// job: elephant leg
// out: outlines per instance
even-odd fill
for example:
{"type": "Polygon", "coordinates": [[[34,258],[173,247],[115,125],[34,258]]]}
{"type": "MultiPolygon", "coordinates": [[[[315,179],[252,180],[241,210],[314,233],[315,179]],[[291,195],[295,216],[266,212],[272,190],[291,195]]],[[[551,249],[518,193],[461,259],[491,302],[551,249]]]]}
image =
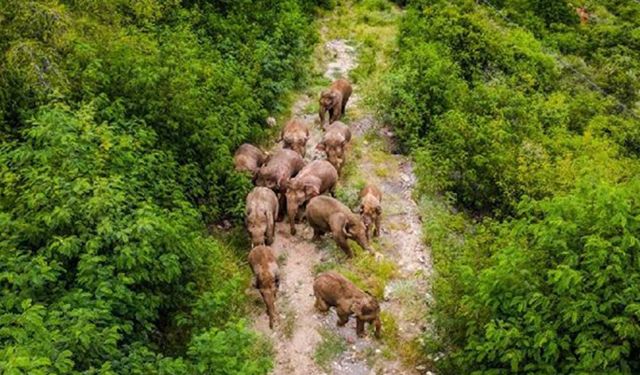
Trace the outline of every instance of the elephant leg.
{"type": "Polygon", "coordinates": [[[337,326],[343,326],[348,322],[349,318],[349,313],[346,313],[342,311],[338,310],[337,312],[338,316],[337,326]]]}
{"type": "Polygon", "coordinates": [[[315,305],[316,309],[320,311],[321,312],[327,312],[329,309],[328,303],[327,305],[326,302],[320,298],[316,297],[315,305]]]}
{"type": "Polygon", "coordinates": [[[356,323],[357,321],[356,328],[356,333],[358,337],[363,337],[364,335],[364,328],[365,322],[362,320],[358,318],[356,318],[356,323]]]}
{"type": "Polygon", "coordinates": [[[306,206],[306,201],[302,206],[300,210],[298,210],[298,211],[295,218],[295,222],[299,223],[302,222],[302,219],[304,215],[304,213],[306,206]]]}
{"type": "Polygon", "coordinates": [[[323,233],[320,229],[313,227],[313,236],[312,240],[315,241],[319,240],[323,233]]]}
{"type": "Polygon", "coordinates": [[[342,112],[342,107],[341,105],[339,106],[335,106],[338,108],[335,108],[334,113],[334,121],[340,120],[342,116],[343,110],[342,112]]]}
{"type": "Polygon", "coordinates": [[[279,197],[279,207],[277,221],[280,222],[284,220],[286,209],[286,196],[280,192],[279,197]]]}
{"type": "Polygon", "coordinates": [[[379,214],[376,218],[375,222],[375,226],[374,237],[379,237],[380,233],[380,227],[381,217],[379,214]]]}
{"type": "Polygon", "coordinates": [[[347,256],[348,258],[352,258],[353,257],[353,253],[348,244],[346,238],[339,238],[335,240],[339,246],[347,256]]]}
{"type": "Polygon", "coordinates": [[[270,245],[273,244],[275,237],[275,233],[276,229],[275,222],[274,225],[271,226],[270,237],[270,245]]]}

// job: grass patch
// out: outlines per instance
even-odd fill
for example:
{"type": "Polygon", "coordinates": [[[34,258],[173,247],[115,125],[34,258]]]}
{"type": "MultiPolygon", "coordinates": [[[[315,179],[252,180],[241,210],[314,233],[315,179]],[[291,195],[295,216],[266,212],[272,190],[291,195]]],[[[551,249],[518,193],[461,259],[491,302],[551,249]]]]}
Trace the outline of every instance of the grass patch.
{"type": "Polygon", "coordinates": [[[316,100],[312,100],[303,108],[304,113],[318,113],[319,109],[319,104],[316,100]]]}
{"type": "Polygon", "coordinates": [[[336,359],[347,349],[347,345],[344,339],[337,334],[325,328],[318,330],[322,338],[321,342],[318,344],[314,353],[314,360],[318,366],[325,371],[329,372],[331,368],[331,363],[336,359]]]}
{"type": "Polygon", "coordinates": [[[338,264],[335,260],[330,260],[315,264],[313,270],[313,275],[316,276],[321,273],[337,269],[338,265],[338,264]]]}
{"type": "Polygon", "coordinates": [[[359,195],[360,189],[354,186],[341,186],[336,189],[336,198],[341,202],[352,209],[358,206],[359,202],[359,195]]]}
{"type": "MultiPolygon", "coordinates": [[[[393,315],[383,310],[380,316],[382,323],[382,331],[383,333],[382,338],[383,342],[387,347],[392,348],[397,348],[400,341],[398,326],[393,315]]],[[[393,359],[392,353],[386,353],[392,357],[393,359]]],[[[387,359],[391,359],[388,356],[387,359]]]]}
{"type": "Polygon", "coordinates": [[[375,173],[378,177],[385,178],[391,175],[391,173],[388,167],[386,166],[380,166],[376,168],[375,169],[375,173]]]}
{"type": "Polygon", "coordinates": [[[391,278],[396,274],[397,268],[395,263],[387,259],[382,259],[378,260],[373,256],[362,250],[355,243],[351,243],[356,255],[350,263],[341,264],[337,270],[360,288],[369,292],[381,301],[384,295],[384,289],[391,278]]]}
{"type": "Polygon", "coordinates": [[[295,330],[296,316],[294,311],[290,305],[287,300],[287,305],[282,311],[284,316],[281,321],[283,334],[287,339],[291,339],[295,330]]]}
{"type": "Polygon", "coordinates": [[[276,261],[279,267],[281,267],[285,265],[288,258],[288,253],[285,251],[284,251],[280,253],[277,258],[276,261]]]}

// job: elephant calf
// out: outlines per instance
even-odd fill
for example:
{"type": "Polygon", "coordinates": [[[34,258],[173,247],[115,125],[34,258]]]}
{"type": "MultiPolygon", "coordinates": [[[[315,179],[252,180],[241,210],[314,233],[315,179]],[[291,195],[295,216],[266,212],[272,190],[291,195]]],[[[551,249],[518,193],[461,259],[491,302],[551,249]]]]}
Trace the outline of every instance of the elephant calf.
{"type": "Polygon", "coordinates": [[[269,326],[272,330],[275,320],[275,303],[277,291],[279,287],[279,271],[275,256],[271,248],[266,246],[257,246],[252,249],[249,254],[248,259],[255,278],[254,285],[260,292],[265,304],[267,314],[269,318],[269,326]]]}
{"type": "Polygon", "coordinates": [[[309,130],[306,124],[301,120],[297,119],[293,119],[286,124],[281,133],[281,139],[284,144],[283,148],[291,149],[295,151],[303,157],[306,155],[306,144],[309,138],[309,130]]]}
{"type": "Polygon", "coordinates": [[[299,174],[294,178],[288,181],[286,191],[287,209],[290,225],[290,230],[292,235],[296,234],[295,223],[296,218],[298,215],[299,207],[312,198],[328,191],[333,191],[338,179],[338,174],[336,170],[329,162],[322,160],[316,160],[305,166],[299,174]]]}
{"type": "Polygon", "coordinates": [[[364,292],[344,277],[336,272],[326,272],[317,276],[314,282],[313,288],[316,299],[315,306],[319,311],[324,312],[328,311],[331,306],[336,307],[336,311],[339,318],[337,324],[342,327],[347,323],[351,315],[355,315],[357,324],[356,327],[356,332],[359,337],[364,336],[364,327],[365,323],[373,324],[375,328],[375,336],[379,339],[381,330],[380,309],[379,304],[375,298],[369,294],[364,292]]]}
{"type": "Polygon", "coordinates": [[[340,119],[344,113],[346,108],[346,105],[352,92],[352,88],[349,82],[344,79],[338,79],[332,83],[329,89],[322,92],[319,102],[319,107],[320,125],[324,127],[325,117],[325,113],[329,111],[329,124],[340,119]]]}
{"type": "Polygon", "coordinates": [[[337,200],[331,197],[322,195],[312,198],[309,202],[306,209],[306,217],[314,232],[314,239],[327,232],[331,232],[337,244],[346,254],[350,259],[353,255],[351,249],[348,244],[348,239],[353,239],[363,248],[372,253],[368,243],[365,226],[359,216],[355,214],[346,206],[337,200]]]}
{"type": "Polygon", "coordinates": [[[380,225],[382,210],[381,202],[382,198],[382,193],[375,185],[367,185],[360,191],[360,202],[359,211],[364,224],[366,228],[367,238],[370,239],[370,230],[375,222],[375,227],[374,236],[377,237],[380,233],[380,225]]]}
{"type": "Polygon", "coordinates": [[[327,128],[322,140],[316,147],[317,149],[326,153],[328,161],[335,167],[338,172],[340,172],[345,162],[345,147],[351,139],[351,132],[348,126],[340,121],[336,121],[327,128]]]}
{"type": "Polygon", "coordinates": [[[266,159],[266,155],[263,151],[256,147],[250,144],[246,143],[240,146],[237,150],[234,155],[234,163],[236,171],[245,171],[250,173],[254,178],[262,165],[266,159]]]}
{"type": "Polygon", "coordinates": [[[245,223],[251,238],[252,247],[263,245],[271,245],[275,237],[275,221],[278,216],[279,208],[279,203],[276,194],[270,189],[263,187],[256,187],[247,195],[246,202],[245,223]]]}

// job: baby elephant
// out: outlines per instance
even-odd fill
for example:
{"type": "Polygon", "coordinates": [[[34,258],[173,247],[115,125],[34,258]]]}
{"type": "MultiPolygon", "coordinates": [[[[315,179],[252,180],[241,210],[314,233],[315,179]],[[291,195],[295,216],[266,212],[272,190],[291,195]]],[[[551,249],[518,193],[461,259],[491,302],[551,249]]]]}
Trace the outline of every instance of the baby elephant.
{"type": "Polygon", "coordinates": [[[238,148],[234,155],[234,161],[235,169],[242,172],[245,171],[250,173],[254,177],[255,177],[259,169],[266,160],[266,154],[258,148],[250,144],[245,143],[238,148]]]}
{"type": "Polygon", "coordinates": [[[272,245],[275,235],[275,221],[278,216],[279,206],[278,198],[272,190],[265,187],[256,187],[247,195],[246,202],[246,210],[245,223],[251,238],[252,247],[263,245],[272,245]]]}
{"type": "Polygon", "coordinates": [[[317,276],[314,282],[314,293],[316,298],[315,307],[322,312],[328,311],[331,306],[335,307],[339,318],[337,325],[344,326],[348,321],[351,314],[355,315],[357,324],[356,327],[356,332],[359,337],[364,336],[364,327],[365,323],[373,324],[375,328],[375,334],[376,338],[380,338],[381,325],[379,304],[375,298],[369,294],[364,292],[344,277],[336,272],[326,272],[317,276]]]}
{"type": "Polygon", "coordinates": [[[359,195],[361,199],[359,209],[360,214],[366,228],[367,238],[370,239],[370,230],[374,223],[375,223],[374,237],[378,237],[380,233],[380,224],[382,209],[381,203],[382,197],[381,191],[375,185],[367,185],[362,190],[359,195]]]}
{"type": "Polygon", "coordinates": [[[266,246],[259,246],[253,248],[250,252],[248,258],[250,265],[254,275],[254,285],[260,292],[266,307],[266,311],[269,318],[269,326],[272,330],[275,320],[275,306],[276,294],[280,283],[278,266],[273,252],[271,248],[266,246]]]}
{"type": "Polygon", "coordinates": [[[329,124],[340,119],[345,111],[347,102],[352,92],[352,88],[349,82],[344,79],[338,79],[332,83],[329,89],[322,92],[319,102],[319,107],[320,125],[324,127],[325,117],[325,113],[329,111],[329,124]]]}
{"type": "Polygon", "coordinates": [[[351,132],[348,126],[340,121],[336,121],[328,127],[321,142],[316,147],[317,149],[326,153],[328,161],[340,172],[345,162],[345,148],[347,144],[351,139],[351,132]]]}
{"type": "Polygon", "coordinates": [[[301,206],[310,199],[326,192],[334,189],[338,178],[338,174],[336,170],[329,162],[322,160],[316,160],[305,166],[298,175],[287,183],[286,197],[287,201],[287,210],[290,223],[290,230],[292,235],[296,234],[295,224],[296,218],[298,215],[300,205],[301,206]]]}
{"type": "Polygon", "coordinates": [[[306,210],[306,217],[314,232],[314,239],[327,232],[331,232],[338,245],[346,254],[350,259],[353,255],[351,249],[348,244],[347,240],[350,239],[354,240],[363,248],[372,253],[367,240],[366,229],[360,217],[352,212],[349,208],[337,200],[331,197],[322,195],[311,199],[308,204],[306,210]]]}
{"type": "Polygon", "coordinates": [[[284,148],[291,149],[304,157],[306,153],[306,144],[309,138],[309,130],[306,124],[301,120],[297,119],[293,119],[286,124],[281,133],[281,140],[283,140],[284,148]]]}

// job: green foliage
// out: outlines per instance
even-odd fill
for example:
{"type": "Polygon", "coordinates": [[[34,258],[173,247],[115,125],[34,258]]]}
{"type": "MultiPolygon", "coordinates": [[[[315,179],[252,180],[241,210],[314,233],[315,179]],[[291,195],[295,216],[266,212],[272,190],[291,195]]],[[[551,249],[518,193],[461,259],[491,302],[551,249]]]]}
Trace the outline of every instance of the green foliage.
{"type": "Polygon", "coordinates": [[[229,307],[241,305],[243,297],[236,294],[242,287],[244,278],[223,246],[200,233],[200,215],[187,200],[176,180],[174,163],[166,153],[148,148],[154,141],[153,133],[133,121],[120,124],[96,123],[94,107],[86,106],[74,112],[61,104],[41,108],[33,121],[22,133],[25,141],[6,144],[0,156],[2,160],[0,206],[3,213],[0,247],[3,286],[1,318],[3,322],[3,367],[18,371],[71,372],[103,367],[126,356],[129,350],[123,345],[146,345],[171,352],[188,340],[188,333],[211,326],[212,319],[221,323],[238,316],[241,312],[229,307]],[[32,359],[21,365],[20,358],[32,359]],[[181,330],[187,337],[175,336],[181,330]]]}
{"type": "Polygon", "coordinates": [[[462,0],[459,4],[438,1],[427,7],[419,2],[408,10],[401,26],[400,52],[388,81],[384,110],[406,148],[419,151],[425,173],[438,177],[431,181],[433,186],[450,191],[462,206],[481,212],[492,212],[500,215],[511,214],[523,194],[542,199],[555,191],[568,187],[562,176],[566,164],[584,151],[585,143],[581,135],[606,123],[606,131],[597,130],[604,140],[611,137],[622,149],[609,145],[614,157],[616,152],[635,152],[634,118],[621,116],[611,102],[565,75],[532,34],[496,24],[485,10],[462,0]],[[530,178],[535,172],[539,178],[530,178]]]}
{"type": "Polygon", "coordinates": [[[639,58],[639,40],[637,20],[640,15],[640,4],[636,2],[604,1],[596,2],[573,2],[573,5],[567,6],[567,2],[554,0],[529,2],[514,0],[506,0],[495,3],[510,19],[532,31],[548,45],[556,47],[570,58],[571,63],[576,66],[610,94],[628,106],[637,108],[639,96],[640,84],[637,78],[640,73],[639,58]],[[583,5],[589,14],[589,19],[585,25],[578,25],[578,17],[575,8],[583,5]]]}
{"type": "Polygon", "coordinates": [[[257,349],[252,345],[256,339],[255,335],[248,333],[242,324],[237,324],[230,329],[222,330],[212,329],[194,338],[193,342],[189,349],[189,354],[195,364],[193,373],[200,374],[214,374],[218,375],[233,374],[255,374],[268,372],[271,368],[270,353],[266,342],[262,342],[257,349]]]}
{"type": "Polygon", "coordinates": [[[636,51],[628,47],[635,43],[630,29],[637,26],[638,5],[609,1],[591,9],[594,15],[587,25],[580,25],[565,1],[547,2],[495,1],[496,5],[521,26],[504,22],[493,9],[470,1],[413,0],[401,24],[398,55],[390,73],[382,109],[406,148],[414,154],[420,194],[445,193],[441,203],[427,209],[424,232],[432,248],[436,275],[433,285],[435,301],[430,316],[436,335],[425,335],[425,357],[443,373],[502,373],[627,374],[640,372],[640,331],[634,306],[638,301],[638,203],[638,119],[618,105],[617,100],[637,110],[636,51]],[[549,55],[549,45],[569,55],[562,58],[574,63],[616,98],[601,94],[549,55]],[[443,353],[445,358],[435,361],[436,353],[443,353]]]}
{"type": "Polygon", "coordinates": [[[640,298],[637,284],[640,279],[638,264],[639,247],[637,218],[640,210],[637,199],[640,185],[636,182],[616,186],[583,178],[573,192],[540,202],[524,201],[519,208],[523,218],[502,223],[486,223],[472,241],[458,247],[459,253],[448,257],[445,277],[457,277],[456,286],[462,294],[457,302],[447,299],[446,305],[455,305],[446,321],[450,324],[447,328],[465,341],[456,343],[462,345],[451,360],[466,372],[478,371],[486,372],[587,373],[636,373],[640,368],[637,354],[640,347],[640,327],[635,306],[640,298]]]}
{"type": "MultiPolygon", "coordinates": [[[[107,107],[116,102],[123,107],[125,118],[142,120],[156,132],[158,141],[154,146],[173,152],[180,166],[180,178],[188,189],[187,194],[211,220],[232,216],[237,218],[242,209],[236,204],[247,190],[244,181],[232,172],[232,153],[239,144],[247,140],[258,140],[265,135],[263,124],[269,113],[280,109],[278,99],[304,77],[303,68],[315,37],[301,8],[295,0],[274,3],[267,1],[240,1],[218,4],[195,2],[189,6],[172,6],[170,2],[146,2],[146,8],[135,1],[125,1],[120,8],[114,1],[96,5],[85,2],[71,2],[67,6],[53,2],[9,2],[3,17],[12,20],[0,33],[10,42],[2,49],[6,58],[2,64],[3,76],[0,82],[0,104],[8,119],[3,126],[11,134],[33,115],[33,109],[55,98],[71,105],[91,101],[98,96],[107,107]],[[34,20],[31,14],[34,7],[38,9],[34,20]]],[[[101,114],[99,121],[110,120],[108,113],[101,114]]]]}
{"type": "Polygon", "coordinates": [[[241,216],[245,194],[251,186],[248,178],[233,171],[232,155],[237,145],[269,136],[263,125],[265,117],[281,109],[283,95],[305,80],[304,71],[315,37],[309,12],[323,1],[222,1],[133,0],[91,1],[60,0],[24,1],[0,0],[0,197],[0,372],[10,374],[121,374],[264,374],[271,368],[269,351],[240,318],[246,313],[244,289],[250,275],[240,264],[236,250],[206,234],[205,225],[212,221],[241,216]]]}

